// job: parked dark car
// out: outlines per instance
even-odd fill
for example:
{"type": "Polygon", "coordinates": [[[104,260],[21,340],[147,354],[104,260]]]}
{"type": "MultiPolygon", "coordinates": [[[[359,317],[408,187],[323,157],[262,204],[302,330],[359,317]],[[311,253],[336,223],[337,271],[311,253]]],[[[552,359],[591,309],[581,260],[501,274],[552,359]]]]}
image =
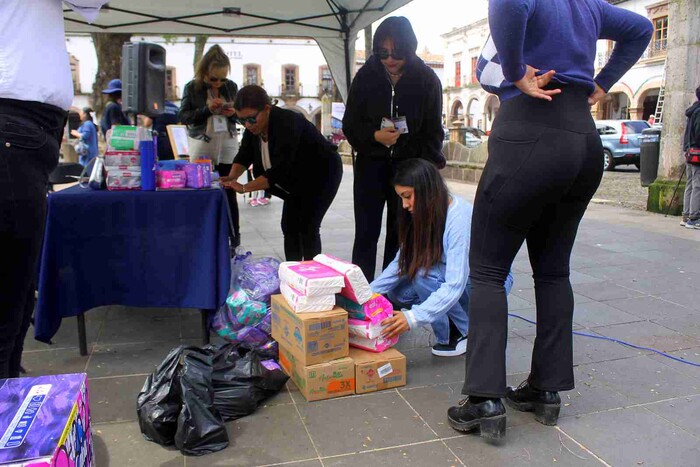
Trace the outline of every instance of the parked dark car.
{"type": "Polygon", "coordinates": [[[641,120],[601,120],[596,122],[596,126],[604,148],[603,155],[604,170],[612,171],[617,165],[627,165],[634,164],[639,170],[640,164],[640,143],[639,138],[643,129],[650,128],[649,122],[641,120]]]}

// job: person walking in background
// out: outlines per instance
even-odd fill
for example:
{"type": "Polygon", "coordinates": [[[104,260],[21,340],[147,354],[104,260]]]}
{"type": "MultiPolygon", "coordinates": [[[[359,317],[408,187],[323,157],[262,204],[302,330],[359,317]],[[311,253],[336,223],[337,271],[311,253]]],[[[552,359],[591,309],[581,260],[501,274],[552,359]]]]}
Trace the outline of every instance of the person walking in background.
{"type": "MultiPolygon", "coordinates": [[[[2,60],[0,79],[0,373],[0,379],[19,377],[23,347],[33,311],[38,257],[44,231],[48,178],[58,163],[60,146],[69,109],[73,100],[73,88],[64,31],[63,4],[62,0],[35,0],[30,7],[25,0],[3,0],[0,4],[0,56],[2,60]]],[[[77,11],[89,22],[94,21],[106,0],[71,0],[67,7],[77,11]]]]}
{"type": "Polygon", "coordinates": [[[380,235],[384,206],[387,206],[386,236],[383,257],[383,268],[387,267],[398,251],[397,215],[399,210],[399,201],[391,182],[396,164],[405,159],[416,157],[426,159],[441,169],[446,163],[441,151],[444,135],[442,127],[442,89],[438,77],[416,54],[417,40],[410,23],[405,17],[389,17],[378,26],[373,41],[373,54],[356,74],[350,89],[343,121],[343,131],[350,144],[357,152],[354,168],[353,195],[354,199],[355,237],[351,261],[360,267],[369,281],[374,280],[378,242],[380,235]]]}
{"type": "Polygon", "coordinates": [[[81,165],[85,166],[94,158],[98,155],[98,141],[97,128],[93,121],[92,114],[93,110],[89,107],[84,107],[80,112],[81,126],[76,130],[71,130],[71,135],[78,139],[84,145],[82,153],[79,156],[79,160],[81,165]]]}
{"type": "Polygon", "coordinates": [[[265,190],[284,200],[281,223],[284,240],[284,252],[287,261],[311,260],[322,251],[320,228],[324,217],[337,193],[343,174],[342,162],[335,146],[319,133],[318,129],[304,117],[293,111],[276,107],[262,87],[248,84],[239,91],[234,105],[238,119],[245,127],[240,149],[235,159],[230,173],[221,180],[224,186],[242,194],[265,190]],[[252,165],[254,180],[243,185],[236,180],[252,165]]]}
{"type": "Polygon", "coordinates": [[[489,157],[477,189],[470,242],[470,324],[463,392],[468,397],[448,410],[448,422],[454,429],[467,432],[480,429],[482,437],[499,439],[505,436],[506,416],[501,397],[515,410],[535,412],[535,420],[547,425],[556,425],[561,402],[558,392],[574,389],[572,333],[574,300],[569,278],[571,253],[580,221],[603,176],[602,147],[590,110],[642,55],[654,31],[649,19],[599,0],[490,0],[488,18],[492,37],[487,41],[477,65],[477,76],[485,90],[497,94],[502,102],[488,142],[489,157]],[[508,306],[504,284],[514,258],[526,240],[535,286],[537,329],[529,377],[517,388],[506,388],[506,350],[508,327],[508,306]],[[608,62],[594,78],[597,39],[615,40],[615,48],[608,62]]]}
{"type": "MultiPolygon", "coordinates": [[[[237,84],[228,78],[231,69],[229,58],[220,46],[214,45],[204,55],[196,67],[194,80],[188,82],[185,86],[179,114],[180,121],[188,127],[189,156],[191,161],[201,157],[211,159],[216,170],[222,176],[228,175],[239,147],[236,125],[236,118],[233,105],[238,89],[237,84]]],[[[239,215],[236,194],[233,190],[226,190],[232,223],[234,231],[230,233],[232,249],[240,245],[239,215]]]]}
{"type": "Polygon", "coordinates": [[[128,118],[122,111],[122,83],[120,79],[112,79],[108,84],[107,88],[102,91],[102,93],[108,96],[108,102],[103,111],[102,119],[100,121],[100,129],[106,141],[107,133],[114,125],[129,125],[131,124],[128,118]]]}
{"type": "MultiPolygon", "coordinates": [[[[472,206],[464,200],[449,193],[445,182],[434,164],[418,158],[412,158],[398,164],[392,183],[397,194],[401,198],[403,208],[399,214],[399,252],[386,269],[369,285],[374,292],[386,295],[396,308],[410,308],[398,312],[383,322],[385,338],[390,338],[421,326],[431,325],[437,341],[431,350],[433,355],[445,357],[459,356],[466,352],[469,321],[468,313],[469,293],[468,277],[469,273],[468,258],[472,206]]],[[[512,287],[513,277],[509,275],[505,285],[507,292],[512,287]]]]}
{"type": "Polygon", "coordinates": [[[681,225],[691,229],[700,229],[700,85],[695,91],[697,101],[687,109],[685,113],[687,120],[683,143],[683,149],[686,156],[686,186],[684,196],[683,209],[681,225]]]}

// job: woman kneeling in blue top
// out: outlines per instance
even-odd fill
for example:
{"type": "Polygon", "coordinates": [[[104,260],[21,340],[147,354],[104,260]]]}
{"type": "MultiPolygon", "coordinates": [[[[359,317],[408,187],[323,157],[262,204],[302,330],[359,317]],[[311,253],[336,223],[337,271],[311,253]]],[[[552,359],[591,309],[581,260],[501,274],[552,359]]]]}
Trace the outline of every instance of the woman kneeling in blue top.
{"type": "MultiPolygon", "coordinates": [[[[434,165],[422,159],[415,158],[403,162],[397,169],[393,179],[394,190],[401,197],[403,210],[399,215],[399,252],[395,258],[371,285],[373,292],[387,295],[396,307],[409,308],[384,321],[384,337],[390,337],[404,333],[419,326],[431,325],[435,334],[437,342],[431,350],[435,356],[457,356],[465,353],[469,323],[468,312],[469,288],[469,249],[472,209],[471,205],[462,199],[450,194],[444,180],[434,165]]],[[[510,291],[514,278],[509,274],[505,283],[506,293],[510,291]]]]}

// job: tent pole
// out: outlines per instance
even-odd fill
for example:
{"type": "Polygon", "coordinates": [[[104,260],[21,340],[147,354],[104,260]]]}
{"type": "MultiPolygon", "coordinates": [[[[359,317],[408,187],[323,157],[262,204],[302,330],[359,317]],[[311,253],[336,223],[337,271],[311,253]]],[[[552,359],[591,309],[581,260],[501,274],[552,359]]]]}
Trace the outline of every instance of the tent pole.
{"type": "Polygon", "coordinates": [[[351,82],[351,61],[349,43],[349,28],[347,20],[348,11],[345,9],[341,9],[339,13],[341,18],[341,29],[343,32],[344,52],[345,60],[346,93],[346,97],[349,93],[351,82]]]}

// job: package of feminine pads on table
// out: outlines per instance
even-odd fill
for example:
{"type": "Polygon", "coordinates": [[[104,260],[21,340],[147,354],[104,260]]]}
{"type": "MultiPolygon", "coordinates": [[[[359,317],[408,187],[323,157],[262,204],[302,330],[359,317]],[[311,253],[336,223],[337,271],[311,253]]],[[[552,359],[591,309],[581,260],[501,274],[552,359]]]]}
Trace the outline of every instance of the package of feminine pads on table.
{"type": "Polygon", "coordinates": [[[335,295],[319,296],[307,296],[303,295],[287,284],[283,281],[280,285],[280,290],[290,307],[297,313],[318,312],[329,311],[333,309],[335,305],[335,295]]]}
{"type": "Polygon", "coordinates": [[[384,327],[378,322],[373,323],[369,321],[350,318],[348,320],[348,330],[350,335],[361,337],[368,339],[375,339],[381,336],[382,331],[384,327]]]}
{"type": "Polygon", "coordinates": [[[363,304],[359,304],[340,294],[336,296],[336,304],[340,307],[348,311],[349,317],[360,320],[370,321],[373,323],[380,323],[393,315],[393,307],[390,301],[380,294],[373,294],[371,298],[363,304]]]}
{"type": "Polygon", "coordinates": [[[341,294],[357,303],[362,304],[368,301],[373,296],[368,282],[359,266],[353,264],[332,256],[324,254],[319,254],[314,257],[314,261],[323,264],[344,275],[345,283],[341,294]]]}
{"type": "Polygon", "coordinates": [[[291,261],[282,263],[279,268],[279,274],[280,280],[290,285],[301,294],[306,296],[329,295],[328,291],[332,289],[334,294],[340,292],[345,282],[344,276],[336,271],[326,266],[314,261],[309,261],[299,262],[291,261]]]}
{"type": "Polygon", "coordinates": [[[397,344],[399,339],[397,335],[389,339],[379,337],[372,339],[361,337],[350,333],[349,338],[349,346],[354,347],[372,352],[380,353],[392,347],[397,344]]]}

